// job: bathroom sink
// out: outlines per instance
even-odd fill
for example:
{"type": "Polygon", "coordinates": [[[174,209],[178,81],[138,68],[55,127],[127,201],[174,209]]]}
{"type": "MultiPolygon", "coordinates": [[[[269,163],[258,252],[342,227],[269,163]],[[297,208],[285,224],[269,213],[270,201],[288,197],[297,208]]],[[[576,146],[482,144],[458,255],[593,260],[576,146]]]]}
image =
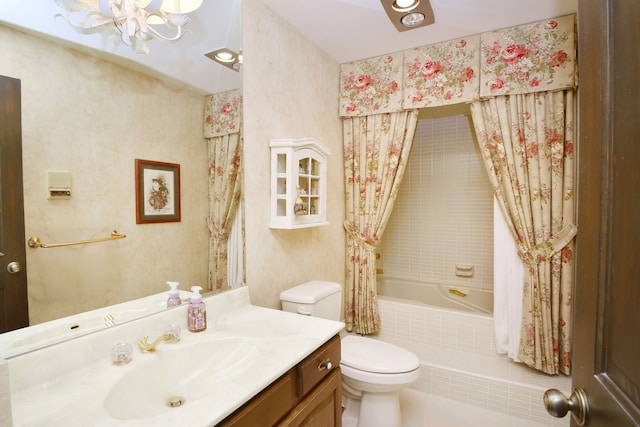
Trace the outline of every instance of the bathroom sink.
{"type": "Polygon", "coordinates": [[[175,344],[161,344],[155,353],[140,354],[124,369],[129,369],[112,387],[105,397],[104,406],[112,418],[126,420],[153,418],[169,411],[177,411],[194,403],[205,396],[214,388],[219,387],[226,382],[245,371],[255,363],[258,351],[256,341],[248,338],[224,338],[202,341],[190,345],[175,344]]]}

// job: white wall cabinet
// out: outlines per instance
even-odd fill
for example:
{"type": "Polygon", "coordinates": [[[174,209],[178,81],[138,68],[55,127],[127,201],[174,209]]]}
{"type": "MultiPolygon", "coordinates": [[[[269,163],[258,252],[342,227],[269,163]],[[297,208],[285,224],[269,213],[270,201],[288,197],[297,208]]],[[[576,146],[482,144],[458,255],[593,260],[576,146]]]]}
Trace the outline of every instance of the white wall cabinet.
{"type": "Polygon", "coordinates": [[[318,141],[312,138],[302,139],[272,139],[270,143],[271,155],[271,213],[270,228],[291,229],[327,225],[326,217],[327,161],[330,151],[318,141]]]}

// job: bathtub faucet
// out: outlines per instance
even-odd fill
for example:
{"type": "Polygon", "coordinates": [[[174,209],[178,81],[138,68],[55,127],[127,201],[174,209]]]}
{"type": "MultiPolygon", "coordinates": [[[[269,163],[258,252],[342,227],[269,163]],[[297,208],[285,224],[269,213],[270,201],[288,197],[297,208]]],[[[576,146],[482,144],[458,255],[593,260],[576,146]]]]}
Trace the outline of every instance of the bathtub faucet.
{"type": "Polygon", "coordinates": [[[460,290],[453,288],[449,288],[449,293],[456,295],[460,297],[466,297],[467,295],[468,294],[460,290]]]}

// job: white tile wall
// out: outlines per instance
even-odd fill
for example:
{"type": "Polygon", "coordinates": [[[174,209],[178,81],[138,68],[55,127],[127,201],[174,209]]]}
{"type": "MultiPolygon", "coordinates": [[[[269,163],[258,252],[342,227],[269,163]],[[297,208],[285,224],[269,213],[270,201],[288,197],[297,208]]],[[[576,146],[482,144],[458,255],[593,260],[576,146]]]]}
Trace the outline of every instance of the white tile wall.
{"type": "Polygon", "coordinates": [[[382,268],[387,276],[443,284],[493,289],[493,199],[492,192],[473,133],[470,118],[463,115],[458,116],[419,120],[409,162],[393,212],[383,236],[377,268],[382,268]],[[455,275],[455,263],[475,265],[475,273],[473,278],[460,278],[455,275]]]}
{"type": "Polygon", "coordinates": [[[549,426],[569,427],[569,418],[556,419],[547,414],[543,406],[542,397],[547,388],[556,388],[569,395],[571,387],[570,378],[565,376],[550,376],[511,361],[505,356],[496,354],[493,333],[493,319],[489,316],[447,310],[389,300],[382,297],[379,301],[382,329],[377,338],[402,346],[417,354],[422,362],[420,379],[412,388],[418,391],[520,418],[524,420],[539,422],[549,426]]]}

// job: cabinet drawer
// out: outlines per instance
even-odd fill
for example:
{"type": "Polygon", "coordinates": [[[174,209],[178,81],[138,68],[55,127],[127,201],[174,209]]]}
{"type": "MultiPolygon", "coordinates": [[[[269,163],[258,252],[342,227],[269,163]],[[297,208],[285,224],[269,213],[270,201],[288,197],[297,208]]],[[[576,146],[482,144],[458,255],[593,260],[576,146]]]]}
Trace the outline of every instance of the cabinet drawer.
{"type": "Polygon", "coordinates": [[[316,351],[297,365],[298,381],[298,397],[301,398],[304,396],[335,369],[339,367],[341,355],[340,338],[336,335],[322,346],[316,351]],[[328,367],[330,363],[331,368],[328,367]]]}

